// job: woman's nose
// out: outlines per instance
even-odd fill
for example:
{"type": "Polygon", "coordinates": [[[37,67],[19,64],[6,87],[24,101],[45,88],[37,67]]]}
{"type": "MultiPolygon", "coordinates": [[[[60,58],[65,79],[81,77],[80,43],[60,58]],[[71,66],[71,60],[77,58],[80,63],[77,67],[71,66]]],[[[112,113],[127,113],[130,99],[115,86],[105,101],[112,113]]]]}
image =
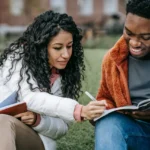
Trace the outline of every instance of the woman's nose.
{"type": "Polygon", "coordinates": [[[65,48],[62,54],[62,57],[65,58],[69,58],[70,56],[67,48],[65,48]]]}

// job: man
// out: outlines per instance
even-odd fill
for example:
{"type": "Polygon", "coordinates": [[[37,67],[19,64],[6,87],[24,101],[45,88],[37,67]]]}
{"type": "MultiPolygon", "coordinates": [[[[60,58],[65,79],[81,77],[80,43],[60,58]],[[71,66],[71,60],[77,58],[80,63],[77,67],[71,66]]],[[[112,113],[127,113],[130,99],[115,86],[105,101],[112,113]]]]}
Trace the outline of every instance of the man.
{"type": "MultiPolygon", "coordinates": [[[[137,103],[150,97],[150,0],[129,0],[127,4],[126,10],[127,14],[124,27],[123,35],[118,41],[112,49],[108,52],[104,58],[102,66],[102,76],[101,85],[98,92],[97,96],[97,100],[106,100],[108,109],[132,104],[136,105],[137,103]]],[[[97,121],[95,131],[95,150],[150,150],[150,110],[145,111],[128,111],[119,113],[119,112],[112,113],[97,121]]]]}

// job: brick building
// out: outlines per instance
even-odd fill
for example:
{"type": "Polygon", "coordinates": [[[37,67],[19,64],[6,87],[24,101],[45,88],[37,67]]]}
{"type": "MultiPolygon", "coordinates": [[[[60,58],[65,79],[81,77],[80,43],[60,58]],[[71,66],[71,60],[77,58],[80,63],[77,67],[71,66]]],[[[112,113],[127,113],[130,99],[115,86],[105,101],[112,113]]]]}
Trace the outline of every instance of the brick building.
{"type": "Polygon", "coordinates": [[[78,25],[81,25],[86,24],[91,22],[97,24],[95,23],[101,24],[107,16],[109,16],[113,14],[124,14],[125,12],[125,4],[127,0],[0,0],[0,32],[1,34],[5,34],[5,32],[15,32],[23,30],[28,24],[32,22],[34,17],[43,12],[50,9],[62,13],[67,13],[72,16],[78,25]]]}

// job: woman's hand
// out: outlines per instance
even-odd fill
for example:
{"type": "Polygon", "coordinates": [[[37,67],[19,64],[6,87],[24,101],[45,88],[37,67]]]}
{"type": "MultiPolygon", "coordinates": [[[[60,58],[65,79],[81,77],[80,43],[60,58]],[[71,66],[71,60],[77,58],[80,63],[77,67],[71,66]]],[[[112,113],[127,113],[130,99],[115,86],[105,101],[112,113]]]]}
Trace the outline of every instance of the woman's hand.
{"type": "Polygon", "coordinates": [[[82,117],[88,120],[92,120],[97,117],[98,117],[103,113],[107,106],[107,104],[105,100],[100,100],[102,101],[92,101],[88,103],[90,104],[86,104],[88,105],[82,107],[81,113],[81,117],[82,117]]]}
{"type": "Polygon", "coordinates": [[[150,121],[150,110],[146,110],[148,111],[136,111],[126,112],[124,113],[136,119],[148,121],[150,121]]]}
{"type": "Polygon", "coordinates": [[[32,125],[36,122],[36,113],[30,111],[26,111],[28,112],[21,113],[14,116],[14,117],[19,119],[24,123],[27,125],[31,126],[32,125]]]}

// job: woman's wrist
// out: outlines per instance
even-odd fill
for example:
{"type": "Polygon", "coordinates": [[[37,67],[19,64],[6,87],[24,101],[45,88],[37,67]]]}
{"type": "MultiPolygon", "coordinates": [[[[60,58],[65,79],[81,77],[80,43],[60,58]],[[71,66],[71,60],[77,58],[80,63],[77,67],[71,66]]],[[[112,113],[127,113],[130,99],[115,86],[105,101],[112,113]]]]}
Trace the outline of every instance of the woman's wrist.
{"type": "Polygon", "coordinates": [[[83,105],[78,104],[75,106],[74,113],[74,117],[76,121],[81,122],[83,119],[81,115],[81,113],[83,105]]]}
{"type": "Polygon", "coordinates": [[[82,120],[86,120],[87,116],[86,115],[86,106],[82,106],[81,115],[81,117],[84,119],[82,120]]]}
{"type": "Polygon", "coordinates": [[[40,114],[35,113],[36,117],[35,121],[32,126],[33,127],[37,127],[35,126],[39,125],[40,121],[41,121],[41,117],[40,114]]]}

